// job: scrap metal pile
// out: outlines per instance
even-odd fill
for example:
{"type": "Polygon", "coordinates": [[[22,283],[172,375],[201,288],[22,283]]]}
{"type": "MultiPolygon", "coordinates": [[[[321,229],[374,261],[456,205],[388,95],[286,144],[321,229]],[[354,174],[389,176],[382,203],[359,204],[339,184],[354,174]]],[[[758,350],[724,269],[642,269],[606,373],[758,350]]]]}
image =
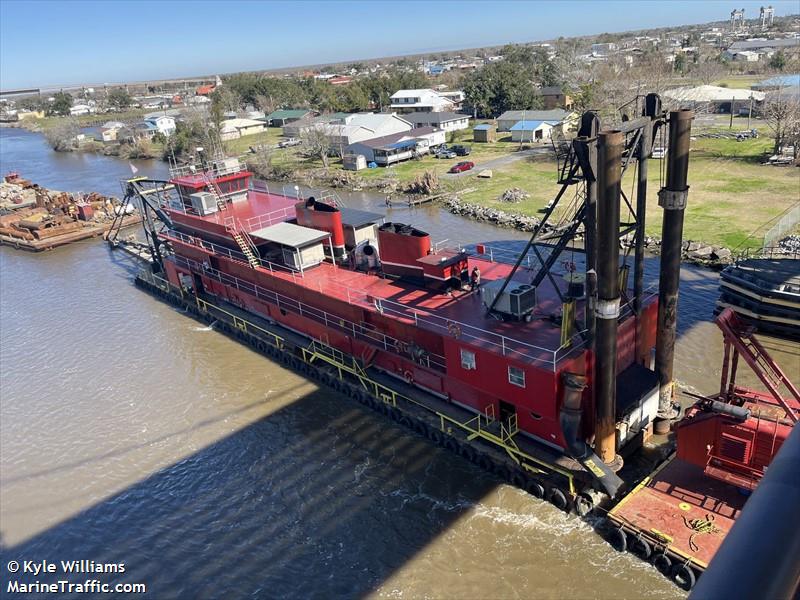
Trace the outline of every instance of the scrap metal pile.
{"type": "Polygon", "coordinates": [[[80,195],[46,189],[22,178],[17,173],[10,173],[0,183],[0,234],[23,240],[39,240],[83,229],[83,227],[105,223],[111,221],[120,204],[118,199],[104,196],[96,192],[80,195]]]}

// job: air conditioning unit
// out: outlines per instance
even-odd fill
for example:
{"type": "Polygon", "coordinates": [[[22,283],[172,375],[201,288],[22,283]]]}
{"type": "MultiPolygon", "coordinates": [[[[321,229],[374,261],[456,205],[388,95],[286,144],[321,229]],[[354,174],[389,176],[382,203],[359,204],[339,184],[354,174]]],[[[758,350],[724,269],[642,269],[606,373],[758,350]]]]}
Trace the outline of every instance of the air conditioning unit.
{"type": "Polygon", "coordinates": [[[197,214],[203,216],[215,213],[219,210],[215,194],[208,192],[198,192],[190,195],[192,207],[197,214]]]}
{"type": "Polygon", "coordinates": [[[488,307],[498,298],[493,308],[494,312],[512,317],[519,320],[530,320],[530,316],[536,305],[536,290],[532,285],[516,282],[510,282],[502,293],[499,293],[505,280],[495,280],[482,285],[480,289],[483,303],[488,307]]]}

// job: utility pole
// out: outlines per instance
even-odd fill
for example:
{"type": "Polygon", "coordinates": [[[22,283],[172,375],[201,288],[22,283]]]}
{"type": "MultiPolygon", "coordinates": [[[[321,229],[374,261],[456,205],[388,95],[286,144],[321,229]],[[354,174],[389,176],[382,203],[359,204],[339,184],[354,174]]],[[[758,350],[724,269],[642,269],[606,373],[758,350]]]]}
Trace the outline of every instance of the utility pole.
{"type": "Polygon", "coordinates": [[[659,404],[658,415],[654,427],[656,433],[663,434],[669,431],[671,422],[678,414],[673,407],[674,389],[673,373],[677,318],[677,309],[680,275],[684,214],[687,203],[688,191],[687,179],[689,158],[691,125],[694,114],[690,109],[669,112],[669,142],[666,186],[659,191],[659,205],[664,208],[660,267],[658,316],[656,346],[656,371],[659,381],[659,404]]]}
{"type": "Polygon", "coordinates": [[[624,134],[615,130],[601,131],[598,137],[597,180],[597,263],[598,297],[596,312],[595,365],[597,417],[595,439],[595,448],[600,459],[607,464],[616,462],[616,393],[617,333],[620,297],[619,282],[619,239],[622,149],[624,145],[624,134]]]}

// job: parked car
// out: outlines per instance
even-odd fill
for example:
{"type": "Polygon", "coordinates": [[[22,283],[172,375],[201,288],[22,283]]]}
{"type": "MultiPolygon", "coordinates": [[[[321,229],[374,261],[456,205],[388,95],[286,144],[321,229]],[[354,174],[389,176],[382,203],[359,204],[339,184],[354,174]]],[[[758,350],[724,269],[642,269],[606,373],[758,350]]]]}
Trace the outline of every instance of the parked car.
{"type": "Polygon", "coordinates": [[[468,156],[471,152],[471,147],[463,145],[454,145],[450,147],[450,150],[454,152],[459,156],[468,156]]]}
{"type": "Polygon", "coordinates": [[[452,166],[449,171],[451,173],[459,173],[464,172],[470,170],[474,168],[474,163],[470,161],[462,161],[452,166]]]}
{"type": "Polygon", "coordinates": [[[301,140],[297,138],[291,137],[281,141],[277,144],[279,148],[283,148],[300,145],[301,144],[301,140]]]}
{"type": "Polygon", "coordinates": [[[456,158],[457,154],[451,150],[441,150],[434,155],[438,159],[449,159],[456,158]]]}

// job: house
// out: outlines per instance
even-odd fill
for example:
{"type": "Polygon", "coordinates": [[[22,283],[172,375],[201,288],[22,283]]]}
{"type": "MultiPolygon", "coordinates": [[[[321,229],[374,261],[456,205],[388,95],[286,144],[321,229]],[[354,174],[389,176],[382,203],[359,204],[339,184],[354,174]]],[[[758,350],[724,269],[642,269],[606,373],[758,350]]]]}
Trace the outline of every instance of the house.
{"type": "Polygon", "coordinates": [[[336,122],[318,124],[314,126],[322,129],[330,140],[331,145],[341,154],[345,148],[357,142],[409,131],[413,128],[410,123],[394,113],[360,113],[350,115],[336,122]]]}
{"type": "Polygon", "coordinates": [[[618,48],[617,44],[613,43],[596,43],[591,45],[591,55],[594,57],[605,57],[610,55],[616,52],[618,48]]]}
{"type": "Polygon", "coordinates": [[[265,125],[264,121],[242,118],[232,118],[221,122],[220,127],[220,136],[222,140],[226,140],[237,139],[243,136],[255,134],[264,131],[265,125]]]}
{"type": "Polygon", "coordinates": [[[554,109],[559,108],[568,110],[572,108],[573,102],[571,97],[565,93],[560,86],[548,86],[540,89],[540,93],[543,99],[545,109],[554,109]]]}
{"type": "Polygon", "coordinates": [[[175,118],[168,115],[159,115],[150,117],[144,119],[144,123],[151,125],[155,130],[157,132],[168,138],[176,130],[175,118]]]}
{"type": "Polygon", "coordinates": [[[348,117],[351,113],[338,112],[334,113],[330,113],[311,118],[306,118],[299,120],[290,122],[283,126],[282,131],[282,135],[286,137],[298,137],[308,130],[313,128],[318,125],[322,124],[337,123],[344,123],[344,118],[348,117]]]}
{"type": "Polygon", "coordinates": [[[214,91],[215,87],[214,85],[200,85],[196,90],[196,96],[209,96],[214,91]]]}
{"type": "Polygon", "coordinates": [[[77,116],[90,114],[95,112],[95,108],[87,104],[77,104],[70,107],[70,116],[77,116]]]}
{"type": "Polygon", "coordinates": [[[724,53],[725,58],[737,62],[758,62],[761,56],[758,52],[746,50],[738,51],[731,51],[729,50],[724,53]]]}
{"type": "Polygon", "coordinates": [[[350,76],[336,76],[328,79],[328,83],[335,86],[342,85],[346,85],[352,82],[353,78],[350,76]]]}
{"type": "Polygon", "coordinates": [[[791,74],[787,75],[780,75],[766,79],[752,85],[751,88],[757,91],[778,89],[795,86],[800,86],[800,74],[791,74]]]}
{"type": "Polygon", "coordinates": [[[190,105],[201,105],[210,104],[211,100],[209,97],[201,95],[196,95],[189,98],[186,103],[190,105]]]}
{"type": "Polygon", "coordinates": [[[308,109],[280,109],[274,111],[265,117],[267,125],[273,127],[283,127],[288,123],[311,117],[316,113],[308,109]]]}
{"type": "Polygon", "coordinates": [[[663,93],[663,97],[683,107],[701,107],[712,112],[720,112],[729,113],[735,104],[753,101],[760,102],[764,100],[765,93],[746,89],[726,88],[708,85],[701,85],[692,87],[682,87],[667,90],[663,93]]]}
{"type": "Polygon", "coordinates": [[[100,134],[102,142],[110,142],[117,141],[119,132],[125,128],[125,124],[118,121],[108,121],[100,128],[100,134]]]}
{"type": "Polygon", "coordinates": [[[458,111],[463,105],[466,96],[464,92],[460,90],[452,90],[450,91],[438,91],[437,93],[441,96],[453,102],[452,110],[458,111]]]}
{"type": "Polygon", "coordinates": [[[416,112],[403,114],[402,118],[408,121],[415,127],[420,127],[427,126],[439,128],[446,132],[465,129],[469,127],[469,115],[450,112],[416,112]]]}
{"type": "Polygon", "coordinates": [[[347,154],[364,156],[367,162],[374,162],[381,166],[385,166],[413,158],[416,156],[428,153],[432,147],[436,147],[445,143],[446,139],[444,131],[431,127],[421,127],[404,132],[360,141],[348,145],[346,150],[347,154]]]}
{"type": "Polygon", "coordinates": [[[453,101],[448,99],[431,89],[411,89],[409,90],[399,90],[390,97],[392,110],[402,113],[416,112],[420,111],[433,112],[452,111],[455,105],[453,101]]]}
{"type": "Polygon", "coordinates": [[[549,110],[514,110],[505,112],[497,118],[497,132],[508,132],[517,123],[524,120],[533,121],[543,121],[560,123],[567,117],[569,113],[563,109],[553,109],[549,110]]]}
{"type": "Polygon", "coordinates": [[[510,128],[511,134],[511,138],[513,142],[525,142],[542,141],[550,139],[553,127],[559,123],[555,121],[524,120],[518,122],[510,128]]]}
{"type": "Polygon", "coordinates": [[[496,141],[496,135],[497,131],[495,126],[487,123],[483,123],[475,126],[473,129],[473,141],[477,143],[487,143],[496,141]]]}
{"type": "Polygon", "coordinates": [[[755,40],[750,40],[736,41],[730,44],[727,50],[731,53],[741,51],[756,51],[768,48],[779,50],[796,51],[800,50],[800,39],[796,38],[783,38],[785,39],[755,40]]]}

